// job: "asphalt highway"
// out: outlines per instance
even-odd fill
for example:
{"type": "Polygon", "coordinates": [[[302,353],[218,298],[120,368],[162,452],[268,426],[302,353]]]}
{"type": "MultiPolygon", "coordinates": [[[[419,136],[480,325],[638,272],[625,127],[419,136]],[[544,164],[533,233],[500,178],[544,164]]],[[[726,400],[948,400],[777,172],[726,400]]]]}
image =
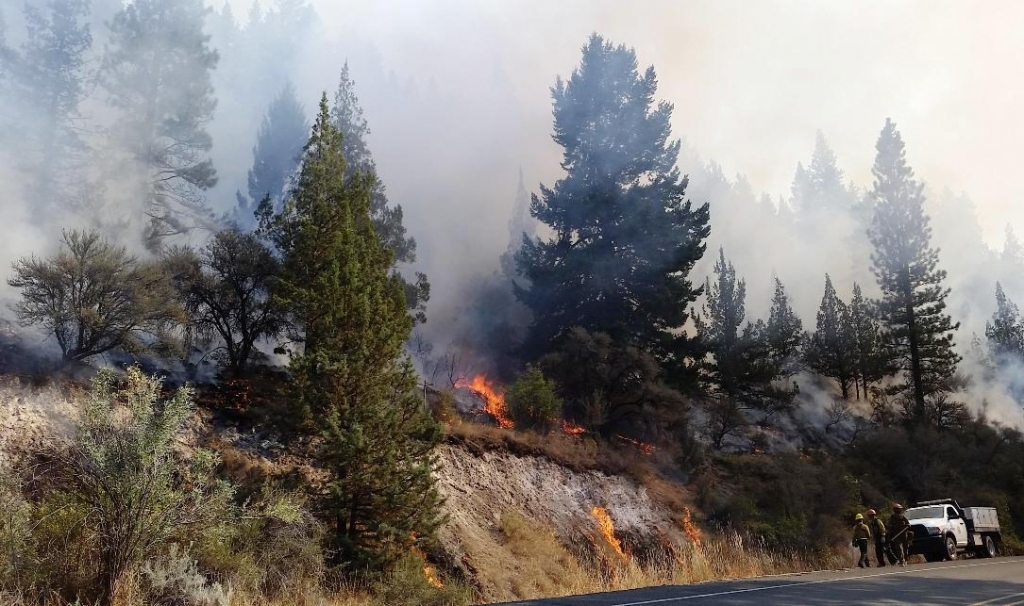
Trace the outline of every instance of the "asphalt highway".
{"type": "Polygon", "coordinates": [[[521,606],[669,606],[695,604],[722,606],[862,605],[919,605],[1024,606],[1024,558],[971,559],[931,564],[914,564],[901,569],[892,567],[821,572],[758,578],[748,580],[706,583],[684,586],[662,586],[635,590],[521,602],[514,603],[521,606]]]}

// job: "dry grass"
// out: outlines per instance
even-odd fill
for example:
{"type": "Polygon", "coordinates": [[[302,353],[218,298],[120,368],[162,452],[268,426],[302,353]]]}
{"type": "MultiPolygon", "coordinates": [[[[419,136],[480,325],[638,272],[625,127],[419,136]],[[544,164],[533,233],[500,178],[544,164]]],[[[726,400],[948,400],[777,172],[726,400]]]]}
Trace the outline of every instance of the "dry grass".
{"type": "Polygon", "coordinates": [[[595,536],[579,549],[571,549],[560,543],[551,531],[515,512],[506,512],[499,521],[501,557],[474,561],[476,577],[481,589],[477,598],[488,602],[523,599],[533,599],[631,589],[670,584],[687,584],[825,569],[836,569],[847,563],[845,553],[784,554],[734,533],[713,535],[704,539],[700,545],[689,543],[683,546],[675,546],[668,542],[651,550],[644,558],[621,557],[595,536]]]}

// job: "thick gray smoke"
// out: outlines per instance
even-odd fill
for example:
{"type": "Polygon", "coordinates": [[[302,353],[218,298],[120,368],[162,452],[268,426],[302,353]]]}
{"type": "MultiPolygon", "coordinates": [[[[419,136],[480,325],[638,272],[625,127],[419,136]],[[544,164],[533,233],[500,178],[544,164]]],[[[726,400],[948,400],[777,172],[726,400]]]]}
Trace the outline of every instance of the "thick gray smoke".
{"type": "MultiPolygon", "coordinates": [[[[1024,304],[1024,270],[1001,257],[1006,224],[1024,235],[1024,208],[1014,204],[1018,141],[1024,138],[1024,121],[1016,119],[1024,85],[1002,76],[1014,70],[1024,49],[1014,26],[1024,5],[981,7],[969,2],[815,3],[651,0],[640,4],[617,0],[499,1],[301,0],[211,0],[205,28],[221,58],[212,78],[218,105],[207,128],[214,141],[211,156],[220,181],[205,197],[218,214],[232,211],[236,190],[244,190],[257,130],[269,104],[290,80],[310,117],[323,90],[331,94],[347,60],[371,130],[369,145],[392,203],[404,207],[407,231],[418,241],[418,261],[402,271],[426,271],[434,287],[423,334],[442,348],[466,327],[473,286],[493,279],[507,246],[520,173],[529,192],[560,177],[559,150],[551,141],[550,86],[577,66],[580,48],[591,31],[636,48],[641,63],[656,66],[660,98],[675,103],[674,134],[687,142],[679,162],[691,178],[690,198],[711,203],[711,252],[722,246],[747,283],[749,319],[767,317],[774,275],[782,280],[806,329],[813,329],[826,271],[847,301],[855,280],[871,295],[876,293],[862,221],[856,210],[808,223],[795,216],[793,182],[798,163],[809,168],[819,128],[843,171],[844,203],[856,208],[870,183],[875,138],[888,115],[897,121],[908,145],[908,160],[926,184],[934,234],[951,287],[950,310],[962,324],[958,337],[969,374],[982,376],[971,337],[984,338],[985,322],[994,309],[994,283],[1001,279],[1009,297],[1024,304]]],[[[19,256],[53,250],[62,226],[96,223],[140,250],[132,213],[140,169],[119,161],[118,150],[104,150],[104,132],[116,118],[97,82],[110,20],[121,0],[96,0],[90,20],[93,42],[86,59],[87,84],[78,125],[90,147],[84,171],[94,188],[82,195],[92,204],[84,215],[36,216],[18,137],[7,137],[0,153],[0,182],[5,183],[0,214],[8,233],[0,244],[0,266],[19,256]]],[[[1002,421],[1021,422],[1020,409],[1003,382],[975,382],[966,398],[1002,421]]],[[[6,25],[5,43],[16,51],[24,40],[25,19],[19,2],[0,2],[6,25]]],[[[33,113],[3,97],[0,110],[5,115],[33,113]]],[[[711,270],[711,254],[695,271],[698,282],[711,270]]]]}

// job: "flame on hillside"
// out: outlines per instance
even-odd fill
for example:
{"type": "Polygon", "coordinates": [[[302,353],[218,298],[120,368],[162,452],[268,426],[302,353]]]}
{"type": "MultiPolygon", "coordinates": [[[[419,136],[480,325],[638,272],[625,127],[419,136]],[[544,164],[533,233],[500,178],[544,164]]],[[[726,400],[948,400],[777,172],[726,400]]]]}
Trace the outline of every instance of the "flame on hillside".
{"type": "Polygon", "coordinates": [[[424,576],[430,585],[437,589],[442,589],[444,585],[437,576],[434,567],[428,564],[425,564],[423,570],[424,576]]]}
{"type": "Polygon", "coordinates": [[[642,442],[638,440],[626,437],[616,433],[614,437],[625,442],[632,444],[638,448],[644,455],[652,455],[656,450],[654,446],[650,444],[642,442]]]}
{"type": "Polygon", "coordinates": [[[469,381],[459,378],[454,387],[461,388],[468,388],[484,400],[485,404],[485,412],[492,416],[501,428],[512,429],[514,425],[508,414],[503,393],[482,375],[476,375],[469,381]]]}
{"type": "Polygon", "coordinates": [[[688,507],[683,509],[683,516],[681,520],[682,529],[693,544],[698,547],[702,547],[702,534],[699,528],[693,523],[690,510],[688,507]]]}
{"type": "Polygon", "coordinates": [[[599,529],[602,535],[606,541],[621,558],[627,559],[627,555],[624,551],[620,540],[615,536],[614,525],[605,507],[594,506],[591,511],[592,515],[598,523],[599,529]]]}
{"type": "MultiPolygon", "coordinates": [[[[437,589],[442,589],[444,586],[438,576],[435,568],[426,561],[426,556],[414,543],[410,549],[413,553],[423,559],[424,565],[422,570],[424,577],[430,585],[437,589]]],[[[416,534],[412,533],[412,540],[416,541],[416,534]]]]}
{"type": "Polygon", "coordinates": [[[563,419],[562,424],[562,429],[564,433],[571,436],[575,436],[580,435],[586,432],[585,428],[580,425],[571,422],[563,419]]]}

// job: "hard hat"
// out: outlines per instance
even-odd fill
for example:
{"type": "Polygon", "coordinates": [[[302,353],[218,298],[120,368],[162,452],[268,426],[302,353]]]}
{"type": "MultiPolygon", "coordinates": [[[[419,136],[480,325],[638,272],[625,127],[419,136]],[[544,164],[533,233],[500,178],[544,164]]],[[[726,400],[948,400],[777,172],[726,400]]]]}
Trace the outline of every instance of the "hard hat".
{"type": "Polygon", "coordinates": [[[863,515],[859,513],[855,515],[855,520],[859,521],[863,520],[863,515]]]}
{"type": "Polygon", "coordinates": [[[894,503],[892,507],[893,510],[896,511],[901,510],[903,509],[902,505],[898,503],[894,503]]]}
{"type": "Polygon", "coordinates": [[[866,512],[871,516],[875,516],[877,515],[877,511],[873,509],[870,509],[866,512]]]}

